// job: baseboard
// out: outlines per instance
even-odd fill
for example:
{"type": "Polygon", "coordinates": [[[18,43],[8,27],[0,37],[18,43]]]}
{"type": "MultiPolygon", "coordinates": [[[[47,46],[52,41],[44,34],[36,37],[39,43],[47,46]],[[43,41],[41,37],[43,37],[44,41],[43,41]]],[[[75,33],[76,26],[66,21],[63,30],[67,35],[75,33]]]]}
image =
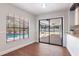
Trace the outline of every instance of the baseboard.
{"type": "Polygon", "coordinates": [[[0,56],[6,54],[15,50],[23,47],[29,45],[33,43],[35,43],[35,41],[31,41],[33,42],[30,42],[26,44],[20,45],[16,47],[14,47],[4,51],[0,51],[0,56]]]}
{"type": "Polygon", "coordinates": [[[72,57],[73,55],[74,54],[70,52],[70,48],[69,50],[66,46],[66,48],[70,54],[72,57]]]}

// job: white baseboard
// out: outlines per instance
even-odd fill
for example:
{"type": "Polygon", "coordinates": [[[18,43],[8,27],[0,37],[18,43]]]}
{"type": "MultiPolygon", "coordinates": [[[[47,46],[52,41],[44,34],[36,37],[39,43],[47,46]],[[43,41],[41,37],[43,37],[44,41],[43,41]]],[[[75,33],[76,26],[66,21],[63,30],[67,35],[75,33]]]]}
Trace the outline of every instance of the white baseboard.
{"type": "Polygon", "coordinates": [[[6,54],[15,50],[23,47],[31,44],[35,42],[36,41],[31,41],[33,42],[30,42],[26,44],[20,45],[16,47],[11,48],[3,51],[0,51],[0,56],[6,54]]]}
{"type": "Polygon", "coordinates": [[[66,47],[71,56],[75,56],[74,53],[72,53],[70,49],[67,47],[66,47]]]}

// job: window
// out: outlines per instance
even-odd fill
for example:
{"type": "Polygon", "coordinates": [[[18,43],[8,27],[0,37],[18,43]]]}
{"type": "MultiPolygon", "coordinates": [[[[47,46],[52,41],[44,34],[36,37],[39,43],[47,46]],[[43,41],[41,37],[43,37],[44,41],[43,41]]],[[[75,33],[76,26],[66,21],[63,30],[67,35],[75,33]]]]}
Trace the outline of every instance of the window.
{"type": "Polygon", "coordinates": [[[6,34],[7,42],[14,41],[22,39],[26,39],[29,38],[29,21],[27,19],[26,21],[23,19],[18,18],[10,16],[7,16],[6,25],[7,25],[6,28],[6,34]]]}

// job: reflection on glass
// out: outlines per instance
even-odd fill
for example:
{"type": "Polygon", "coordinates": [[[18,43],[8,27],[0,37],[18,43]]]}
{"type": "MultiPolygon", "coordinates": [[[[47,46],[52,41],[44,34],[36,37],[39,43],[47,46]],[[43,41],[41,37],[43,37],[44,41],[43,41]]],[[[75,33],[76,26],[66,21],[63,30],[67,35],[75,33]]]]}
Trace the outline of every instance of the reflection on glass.
{"type": "Polygon", "coordinates": [[[23,28],[23,20],[20,20],[20,28],[23,28]]]}
{"type": "Polygon", "coordinates": [[[27,21],[28,22],[24,21],[24,36],[25,38],[29,38],[29,22],[27,21]]]}
{"type": "Polygon", "coordinates": [[[23,29],[21,27],[20,32],[20,39],[23,39],[23,29]]]}
{"type": "Polygon", "coordinates": [[[7,40],[8,41],[14,41],[14,32],[13,28],[8,28],[7,31],[7,36],[6,34],[7,40]]]}
{"type": "Polygon", "coordinates": [[[56,44],[61,45],[62,35],[62,27],[61,18],[57,18],[59,19],[51,19],[50,22],[50,43],[52,44],[56,44]]]}
{"type": "Polygon", "coordinates": [[[21,19],[9,16],[7,16],[7,22],[6,20],[7,23],[6,24],[7,28],[6,26],[7,33],[6,31],[7,42],[11,41],[15,41],[19,39],[24,39],[29,38],[29,22],[27,21],[25,21],[21,19]]]}
{"type": "Polygon", "coordinates": [[[15,28],[15,32],[13,33],[15,33],[14,38],[15,36],[15,40],[18,40],[20,35],[19,34],[19,28],[15,28]]]}
{"type": "Polygon", "coordinates": [[[29,30],[28,29],[24,29],[24,34],[25,32],[24,37],[27,38],[29,37],[29,32],[28,34],[29,30]]]}
{"type": "Polygon", "coordinates": [[[49,43],[49,21],[47,20],[41,20],[40,23],[40,41],[43,42],[49,43]]]}
{"type": "Polygon", "coordinates": [[[47,19],[41,20],[39,21],[40,29],[39,27],[40,33],[40,37],[39,41],[41,42],[53,44],[60,45],[62,45],[62,41],[63,37],[62,39],[63,35],[62,37],[63,33],[62,35],[63,31],[63,25],[62,18],[53,18],[51,19],[47,19]]]}
{"type": "Polygon", "coordinates": [[[18,40],[20,35],[19,34],[19,19],[17,17],[14,21],[14,31],[15,35],[13,36],[15,36],[15,40],[18,40]]]}

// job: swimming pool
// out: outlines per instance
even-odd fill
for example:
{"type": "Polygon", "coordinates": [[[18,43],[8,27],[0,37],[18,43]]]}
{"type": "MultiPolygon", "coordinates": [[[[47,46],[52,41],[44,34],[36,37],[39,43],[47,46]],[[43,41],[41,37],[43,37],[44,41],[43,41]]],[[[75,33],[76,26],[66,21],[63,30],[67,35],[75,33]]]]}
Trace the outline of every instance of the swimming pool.
{"type": "Polygon", "coordinates": [[[29,34],[7,34],[7,36],[6,34],[7,38],[12,38],[23,37],[23,36],[27,38],[29,37],[29,34]]]}

